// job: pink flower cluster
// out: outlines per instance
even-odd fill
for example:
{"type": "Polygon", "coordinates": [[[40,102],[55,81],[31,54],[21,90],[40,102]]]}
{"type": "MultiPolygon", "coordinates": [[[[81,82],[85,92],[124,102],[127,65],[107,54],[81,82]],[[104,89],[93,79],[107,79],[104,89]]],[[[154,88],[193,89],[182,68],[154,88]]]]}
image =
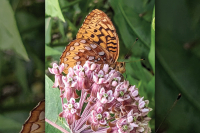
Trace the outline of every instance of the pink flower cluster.
{"type": "Polygon", "coordinates": [[[53,64],[53,68],[49,68],[50,73],[55,74],[55,82],[53,87],[60,87],[62,106],[63,110],[59,116],[65,118],[72,132],[89,133],[95,131],[95,133],[101,133],[105,132],[110,133],[139,133],[143,132],[147,133],[151,131],[151,130],[147,123],[152,119],[146,116],[152,109],[147,106],[149,102],[148,100],[144,100],[144,98],[139,96],[138,89],[135,85],[131,86],[128,81],[123,80],[122,75],[118,71],[114,70],[107,64],[103,66],[96,64],[92,62],[87,61],[83,66],[77,65],[72,68],[68,68],[68,73],[65,77],[62,73],[64,67],[64,63],[59,66],[57,64],[53,64]],[[81,96],[78,97],[77,90],[81,90],[81,96]],[[65,97],[68,102],[67,104],[62,101],[65,97]],[[84,103],[88,103],[84,109],[84,103]],[[75,99],[79,99],[79,102],[76,102],[75,99]]]}

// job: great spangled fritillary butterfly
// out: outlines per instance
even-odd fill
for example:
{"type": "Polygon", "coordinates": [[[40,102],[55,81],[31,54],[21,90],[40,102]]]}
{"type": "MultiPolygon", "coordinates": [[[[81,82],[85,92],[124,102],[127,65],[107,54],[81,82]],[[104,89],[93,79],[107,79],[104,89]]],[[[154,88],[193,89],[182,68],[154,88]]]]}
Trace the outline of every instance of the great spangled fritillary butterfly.
{"type": "Polygon", "coordinates": [[[40,102],[39,103],[30,113],[30,114],[29,118],[26,121],[22,128],[21,132],[19,133],[45,133],[45,102],[44,100],[40,102]]]}
{"type": "Polygon", "coordinates": [[[125,63],[123,62],[117,62],[117,61],[119,54],[119,41],[118,36],[114,27],[111,21],[108,17],[104,12],[97,9],[95,9],[86,17],[84,22],[82,26],[79,30],[77,34],[76,39],[68,44],[60,58],[60,64],[64,63],[65,67],[64,69],[64,73],[68,74],[68,69],[78,64],[82,65],[88,60],[92,62],[94,62],[98,64],[108,64],[115,69],[123,73],[125,72],[125,63]]]}

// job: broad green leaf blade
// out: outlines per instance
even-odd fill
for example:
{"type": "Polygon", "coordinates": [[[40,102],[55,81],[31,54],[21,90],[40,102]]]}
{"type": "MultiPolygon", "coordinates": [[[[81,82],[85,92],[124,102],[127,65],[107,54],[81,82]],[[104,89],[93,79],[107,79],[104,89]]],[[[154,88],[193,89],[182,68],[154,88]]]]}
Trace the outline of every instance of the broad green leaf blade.
{"type": "Polygon", "coordinates": [[[55,128],[51,125],[49,123],[45,122],[45,132],[50,132],[54,133],[52,132],[57,133],[63,133],[61,131],[55,128]]]}
{"type": "Polygon", "coordinates": [[[23,93],[27,95],[27,92],[31,92],[28,90],[30,90],[28,86],[27,74],[25,70],[26,70],[25,67],[24,61],[23,63],[20,59],[16,58],[15,59],[15,65],[16,63],[15,68],[15,74],[17,78],[19,83],[21,86],[23,90],[23,93]]]}
{"type": "Polygon", "coordinates": [[[179,93],[183,93],[181,98],[168,116],[167,120],[162,124],[160,131],[172,133],[180,132],[183,133],[193,132],[197,133],[200,132],[200,125],[199,127],[200,119],[200,96],[199,98],[200,90],[200,81],[199,83],[200,75],[200,70],[199,68],[200,64],[199,60],[199,56],[192,52],[194,49],[198,48],[199,43],[186,48],[184,44],[191,44],[191,42],[198,42],[200,35],[200,25],[195,23],[194,18],[199,20],[199,9],[200,1],[196,0],[192,1],[183,1],[179,0],[175,1],[171,0],[165,1],[166,0],[161,0],[156,2],[156,88],[156,127],[158,127],[160,123],[165,116],[167,112],[174,102],[177,97],[179,93]]]}
{"type": "Polygon", "coordinates": [[[53,84],[53,83],[49,77],[45,75],[45,118],[46,118],[56,124],[60,126],[64,129],[70,131],[65,125],[66,123],[64,119],[62,122],[59,116],[59,112],[60,113],[62,112],[62,108],[60,94],[60,90],[57,88],[52,88],[53,84]]]}
{"type": "Polygon", "coordinates": [[[6,0],[1,0],[0,3],[0,37],[0,49],[3,50],[8,50],[12,49],[13,50],[20,56],[25,60],[28,61],[29,59],[26,51],[21,40],[21,39],[16,23],[13,11],[8,1],[6,0]]]}
{"type": "Polygon", "coordinates": [[[58,119],[58,115],[62,110],[61,100],[59,96],[60,96],[60,90],[57,88],[52,88],[53,84],[53,83],[49,77],[47,76],[45,76],[45,107],[46,111],[45,113],[45,117],[54,122],[58,119]],[[53,112],[55,113],[52,113],[53,112]]]}
{"type": "Polygon", "coordinates": [[[49,18],[45,18],[45,44],[49,44],[51,41],[51,30],[52,26],[51,28],[52,24],[51,26],[52,21],[51,23],[52,20],[51,17],[47,17],[49,18]]]}
{"type": "Polygon", "coordinates": [[[45,45],[45,56],[59,55],[63,54],[62,53],[62,52],[56,50],[50,47],[45,45]]]}
{"type": "Polygon", "coordinates": [[[58,0],[46,0],[45,3],[45,14],[52,17],[57,17],[63,21],[64,23],[65,21],[65,20],[61,11],[58,0]]]}

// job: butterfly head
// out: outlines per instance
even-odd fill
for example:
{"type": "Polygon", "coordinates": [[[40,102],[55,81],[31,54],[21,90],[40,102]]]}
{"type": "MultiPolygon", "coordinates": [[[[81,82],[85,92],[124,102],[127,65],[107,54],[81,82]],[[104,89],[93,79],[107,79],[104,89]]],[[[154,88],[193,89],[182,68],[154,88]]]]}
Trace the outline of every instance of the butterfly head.
{"type": "Polygon", "coordinates": [[[116,62],[116,63],[112,65],[115,65],[110,67],[112,67],[116,70],[120,72],[122,74],[126,71],[125,66],[125,62],[116,62]]]}

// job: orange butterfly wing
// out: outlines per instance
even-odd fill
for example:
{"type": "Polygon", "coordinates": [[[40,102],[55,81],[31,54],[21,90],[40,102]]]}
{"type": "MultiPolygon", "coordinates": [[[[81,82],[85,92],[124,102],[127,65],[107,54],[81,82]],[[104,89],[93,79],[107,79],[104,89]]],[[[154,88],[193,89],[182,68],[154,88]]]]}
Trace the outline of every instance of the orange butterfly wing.
{"type": "Polygon", "coordinates": [[[26,121],[22,128],[21,132],[19,133],[45,133],[45,102],[44,100],[42,101],[30,112],[30,116],[29,117],[26,121]]]}
{"type": "Polygon", "coordinates": [[[87,39],[99,45],[103,48],[107,50],[113,58],[115,63],[117,61],[119,54],[119,41],[118,36],[114,27],[114,26],[111,21],[108,17],[104,12],[97,9],[95,9],[86,17],[84,22],[82,26],[79,30],[76,37],[78,40],[78,38],[87,39]]]}
{"type": "Polygon", "coordinates": [[[68,44],[65,49],[61,57],[60,58],[60,64],[64,63],[65,67],[64,69],[64,73],[67,74],[69,68],[74,66],[77,65],[81,65],[83,66],[85,62],[86,61],[88,60],[92,62],[96,62],[99,64],[103,64],[111,62],[115,61],[114,60],[107,50],[106,50],[100,46],[94,43],[89,41],[89,40],[80,39],[76,39],[68,44]]]}

